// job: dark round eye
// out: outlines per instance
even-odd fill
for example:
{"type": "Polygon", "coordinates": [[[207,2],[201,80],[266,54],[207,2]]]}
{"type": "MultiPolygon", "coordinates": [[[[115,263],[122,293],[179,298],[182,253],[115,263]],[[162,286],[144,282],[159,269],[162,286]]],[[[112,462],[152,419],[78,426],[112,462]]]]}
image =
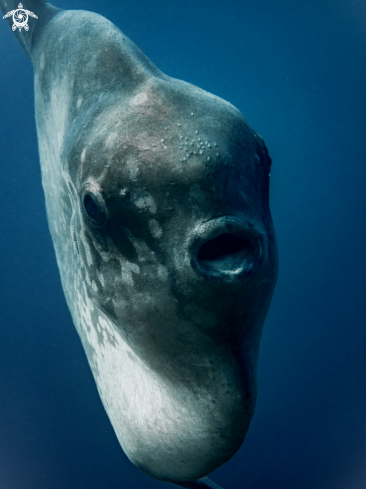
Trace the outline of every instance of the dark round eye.
{"type": "Polygon", "coordinates": [[[84,196],[83,204],[86,211],[89,216],[94,219],[98,216],[99,210],[98,205],[90,194],[88,194],[84,196]]]}
{"type": "Polygon", "coordinates": [[[101,193],[95,184],[91,183],[86,183],[82,188],[81,192],[81,196],[82,206],[86,215],[88,219],[94,226],[98,227],[102,227],[106,223],[107,217],[107,211],[104,200],[101,193]]]}

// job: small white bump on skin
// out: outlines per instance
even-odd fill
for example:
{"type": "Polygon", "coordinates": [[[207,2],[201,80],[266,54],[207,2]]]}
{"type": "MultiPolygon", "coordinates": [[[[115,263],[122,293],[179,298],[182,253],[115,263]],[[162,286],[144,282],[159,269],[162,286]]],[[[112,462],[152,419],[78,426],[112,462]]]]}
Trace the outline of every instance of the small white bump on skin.
{"type": "Polygon", "coordinates": [[[147,211],[154,214],[156,213],[157,207],[155,202],[152,196],[147,192],[146,192],[141,196],[137,197],[133,202],[135,206],[142,210],[147,211]]]}
{"type": "Polygon", "coordinates": [[[82,103],[83,99],[82,95],[81,97],[80,95],[77,100],[76,107],[77,105],[77,109],[79,109],[82,103]]]}
{"type": "Polygon", "coordinates": [[[95,282],[94,283],[94,279],[92,282],[92,287],[95,292],[99,291],[98,290],[98,288],[95,282]]]}
{"type": "Polygon", "coordinates": [[[153,219],[151,221],[150,219],[148,224],[150,232],[154,238],[158,239],[161,238],[161,237],[163,233],[162,229],[159,224],[157,220],[153,219]]]}

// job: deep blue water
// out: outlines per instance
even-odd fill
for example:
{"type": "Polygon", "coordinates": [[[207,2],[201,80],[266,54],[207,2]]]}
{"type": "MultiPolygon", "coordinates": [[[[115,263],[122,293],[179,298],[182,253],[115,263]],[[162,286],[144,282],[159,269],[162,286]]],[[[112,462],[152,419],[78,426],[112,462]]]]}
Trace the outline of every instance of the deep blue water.
{"type": "MultiPolygon", "coordinates": [[[[264,331],[259,362],[259,394],[256,413],[244,445],[236,457],[211,476],[226,489],[364,489],[366,485],[366,284],[366,188],[366,3],[362,0],[186,0],[60,1],[56,6],[92,10],[109,18],[142,49],[163,72],[195,84],[234,103],[265,140],[273,160],[271,183],[271,205],[278,238],[280,261],[279,280],[264,331]]],[[[39,165],[34,117],[32,66],[4,19],[0,25],[0,458],[0,487],[6,489],[125,489],[174,487],[148,478],[129,462],[120,448],[98,396],[87,362],[64,300],[46,220],[39,165]]]]}

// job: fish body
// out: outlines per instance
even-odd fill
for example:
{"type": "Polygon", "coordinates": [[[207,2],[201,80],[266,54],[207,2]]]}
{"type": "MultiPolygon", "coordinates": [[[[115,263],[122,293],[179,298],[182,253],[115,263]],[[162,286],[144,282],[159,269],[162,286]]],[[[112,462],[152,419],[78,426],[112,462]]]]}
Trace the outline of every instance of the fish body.
{"type": "MultiPolygon", "coordinates": [[[[153,478],[176,483],[200,479],[231,458],[242,445],[254,411],[256,395],[256,368],[261,332],[276,282],[278,265],[275,233],[269,209],[269,183],[270,159],[262,138],[248,124],[240,112],[229,103],[190,84],[164,75],[119,29],[103,17],[87,11],[63,11],[37,0],[26,5],[38,16],[28,31],[15,33],[33,62],[37,132],[48,220],[66,300],[96,382],[99,394],[123,450],[134,464],[153,478]]],[[[16,2],[0,1],[4,12],[16,2]]]]}

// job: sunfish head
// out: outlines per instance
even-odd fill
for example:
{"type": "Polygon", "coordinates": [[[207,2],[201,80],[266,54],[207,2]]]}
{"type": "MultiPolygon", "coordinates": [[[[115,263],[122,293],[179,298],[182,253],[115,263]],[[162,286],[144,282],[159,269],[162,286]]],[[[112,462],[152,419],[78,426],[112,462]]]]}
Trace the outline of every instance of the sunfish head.
{"type": "Polygon", "coordinates": [[[109,96],[94,106],[74,130],[65,157],[68,172],[78,195],[74,202],[74,238],[82,283],[79,308],[80,332],[103,402],[123,449],[132,462],[151,476],[166,481],[195,480],[207,474],[232,457],[242,444],[253,413],[256,396],[256,365],[261,331],[277,278],[277,253],[274,230],[269,209],[269,183],[270,159],[262,138],[251,129],[239,111],[228,103],[189,84],[166,77],[143,82],[129,98],[109,96]]]}

